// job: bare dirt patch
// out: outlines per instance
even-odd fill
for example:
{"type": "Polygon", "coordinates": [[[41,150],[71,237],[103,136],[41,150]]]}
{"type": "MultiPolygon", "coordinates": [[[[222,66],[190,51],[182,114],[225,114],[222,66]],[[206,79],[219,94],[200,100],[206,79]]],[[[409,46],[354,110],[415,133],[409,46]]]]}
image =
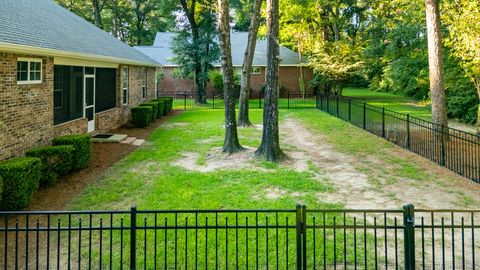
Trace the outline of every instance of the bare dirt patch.
{"type": "Polygon", "coordinates": [[[207,172],[218,170],[245,169],[264,169],[257,166],[254,160],[254,148],[246,147],[244,146],[245,150],[232,154],[228,154],[222,153],[220,147],[214,147],[206,154],[203,161],[199,162],[201,155],[195,152],[190,152],[182,153],[183,157],[172,162],[172,165],[181,167],[190,171],[207,172]]]}
{"type": "MultiPolygon", "coordinates": [[[[460,185],[455,187],[446,180],[436,179],[441,183],[435,183],[427,181],[421,183],[413,179],[404,178],[394,183],[387,183],[389,175],[377,170],[381,168],[394,169],[384,161],[376,160],[368,173],[360,169],[362,162],[355,157],[338,152],[332,146],[326,142],[325,138],[316,134],[314,135],[297,120],[289,118],[284,121],[281,128],[282,132],[283,145],[288,144],[295,146],[285,151],[292,161],[288,161],[294,168],[302,170],[309,161],[316,165],[325,175],[327,180],[337,188],[335,192],[317,194],[319,199],[325,202],[342,203],[347,208],[397,208],[406,203],[412,203],[421,208],[458,208],[458,194],[466,194],[475,200],[480,201],[480,193],[473,193],[462,188],[463,178],[459,177],[447,170],[436,166],[433,173],[450,176],[448,180],[452,178],[459,179],[460,185]],[[444,185],[449,186],[449,191],[445,190],[444,185]]],[[[400,152],[416,163],[426,165],[425,170],[431,170],[432,164],[420,157],[399,148],[394,152],[400,152]]],[[[475,208],[475,204],[470,207],[475,208]]]]}

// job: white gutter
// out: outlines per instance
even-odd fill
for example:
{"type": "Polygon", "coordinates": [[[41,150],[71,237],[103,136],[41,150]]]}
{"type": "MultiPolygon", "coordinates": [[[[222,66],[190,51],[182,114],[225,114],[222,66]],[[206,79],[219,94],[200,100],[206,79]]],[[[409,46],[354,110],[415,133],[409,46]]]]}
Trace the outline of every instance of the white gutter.
{"type": "Polygon", "coordinates": [[[3,51],[15,53],[30,54],[44,56],[48,56],[69,58],[82,60],[99,61],[120,64],[141,66],[152,67],[161,67],[161,64],[155,64],[147,62],[133,60],[121,58],[89,54],[84,53],[70,52],[53,49],[43,48],[25,45],[14,44],[10,43],[0,42],[0,51],[3,51]]]}

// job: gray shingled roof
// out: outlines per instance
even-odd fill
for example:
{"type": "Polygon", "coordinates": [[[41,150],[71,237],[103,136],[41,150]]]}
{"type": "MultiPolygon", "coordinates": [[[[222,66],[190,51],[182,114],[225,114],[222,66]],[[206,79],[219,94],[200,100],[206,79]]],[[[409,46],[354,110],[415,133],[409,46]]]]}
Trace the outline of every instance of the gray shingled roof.
{"type": "Polygon", "coordinates": [[[131,62],[148,65],[159,65],[158,63],[88,22],[72,13],[50,0],[0,0],[0,43],[16,44],[29,46],[37,48],[48,49],[64,52],[71,52],[94,56],[100,56],[118,59],[121,64],[123,59],[126,63],[131,62]]]}
{"type": "MultiPolygon", "coordinates": [[[[177,66],[177,64],[172,61],[174,55],[170,47],[171,41],[175,34],[167,32],[158,32],[155,39],[153,46],[137,46],[136,49],[165,66],[177,66]]],[[[244,57],[244,53],[247,45],[248,36],[248,32],[234,32],[231,34],[232,56],[234,66],[242,66],[244,57]]],[[[266,66],[267,62],[267,57],[266,53],[267,49],[267,43],[266,39],[258,39],[253,62],[253,66],[266,66]]],[[[298,54],[295,52],[285,47],[280,46],[280,57],[281,65],[298,65],[298,54]]],[[[304,63],[306,62],[304,58],[304,63]]]]}

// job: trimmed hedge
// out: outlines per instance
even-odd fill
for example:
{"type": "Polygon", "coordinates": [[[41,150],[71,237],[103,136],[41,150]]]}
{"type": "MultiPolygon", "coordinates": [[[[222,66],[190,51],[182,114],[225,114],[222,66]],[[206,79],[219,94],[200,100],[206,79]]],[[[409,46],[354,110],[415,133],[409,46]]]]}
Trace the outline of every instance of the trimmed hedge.
{"type": "Polygon", "coordinates": [[[160,97],[162,98],[157,98],[156,100],[165,102],[164,103],[163,114],[163,115],[167,115],[172,109],[173,103],[173,98],[169,97],[160,97]]]}
{"type": "Polygon", "coordinates": [[[70,135],[62,136],[54,138],[52,143],[54,146],[63,145],[72,145],[74,148],[72,160],[72,170],[77,170],[85,168],[88,166],[91,158],[91,137],[87,134],[79,134],[77,135],[70,135]]]}
{"type": "Polygon", "coordinates": [[[57,146],[51,146],[35,148],[29,150],[25,153],[29,157],[36,157],[42,159],[42,176],[40,180],[40,186],[50,186],[56,183],[59,176],[67,174],[71,170],[72,166],[73,153],[75,149],[73,145],[59,145],[57,146]]]}
{"type": "Polygon", "coordinates": [[[163,113],[165,105],[164,106],[165,102],[162,100],[155,100],[155,102],[157,102],[159,107],[158,109],[158,113],[157,118],[161,118],[163,115],[163,113]]]}
{"type": "Polygon", "coordinates": [[[38,189],[40,180],[42,173],[42,163],[39,158],[25,157],[20,157],[0,162],[0,176],[3,180],[3,190],[0,205],[0,209],[5,210],[19,210],[25,208],[29,203],[33,195],[38,189]]]}
{"type": "Polygon", "coordinates": [[[137,105],[140,106],[151,106],[152,108],[151,122],[155,121],[156,117],[157,118],[159,106],[158,107],[158,103],[154,102],[146,102],[148,103],[144,103],[137,105]]]}
{"type": "Polygon", "coordinates": [[[132,122],[133,126],[142,128],[147,127],[150,123],[152,118],[153,108],[152,106],[136,106],[138,107],[133,107],[131,110],[132,122]]]}

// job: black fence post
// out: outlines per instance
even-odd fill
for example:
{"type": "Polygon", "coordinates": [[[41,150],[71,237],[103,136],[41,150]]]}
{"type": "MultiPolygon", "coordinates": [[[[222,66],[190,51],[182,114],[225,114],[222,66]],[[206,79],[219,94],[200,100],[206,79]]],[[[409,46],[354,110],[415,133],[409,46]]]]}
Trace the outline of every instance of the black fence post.
{"type": "Polygon", "coordinates": [[[306,215],[307,211],[306,209],[306,205],[302,205],[302,246],[302,266],[303,270],[307,270],[307,232],[306,227],[307,219],[306,215]]]}
{"type": "Polygon", "coordinates": [[[364,102],[363,105],[363,129],[366,130],[366,102],[364,102]]]}
{"type": "Polygon", "coordinates": [[[411,142],[410,125],[410,116],[408,113],[406,117],[407,127],[407,140],[406,144],[408,150],[409,149],[411,148],[411,142]]]}
{"type": "Polygon", "coordinates": [[[137,209],[136,205],[131,207],[130,218],[130,268],[131,270],[135,270],[136,268],[136,221],[137,209]]]}
{"type": "Polygon", "coordinates": [[[287,91],[287,109],[290,109],[290,91],[287,91]]]}
{"type": "Polygon", "coordinates": [[[351,99],[348,99],[348,121],[351,122],[351,99]]]}
{"type": "Polygon", "coordinates": [[[337,94],[336,99],[336,117],[339,117],[339,97],[337,94]]]}
{"type": "Polygon", "coordinates": [[[215,108],[215,92],[212,92],[212,104],[214,110],[215,108]]]}
{"type": "Polygon", "coordinates": [[[260,110],[261,106],[261,93],[262,95],[261,91],[259,91],[258,96],[258,107],[260,110]]]}
{"type": "Polygon", "coordinates": [[[440,130],[441,134],[440,138],[441,142],[441,146],[440,153],[441,156],[440,163],[441,166],[445,166],[446,165],[446,161],[445,144],[445,138],[448,135],[444,134],[444,130],[448,130],[448,127],[447,129],[442,125],[440,130]]]}
{"type": "Polygon", "coordinates": [[[386,137],[385,126],[385,109],[386,108],[382,107],[382,137],[384,138],[386,137]]]}
{"type": "Polygon", "coordinates": [[[415,230],[414,205],[408,204],[403,206],[404,234],[405,269],[410,270],[415,269],[415,230]]]}
{"type": "Polygon", "coordinates": [[[302,241],[302,206],[298,204],[296,206],[296,269],[298,270],[302,270],[302,264],[303,256],[302,252],[303,248],[302,241]]]}
{"type": "Polygon", "coordinates": [[[184,95],[184,111],[186,111],[187,101],[187,93],[185,90],[184,95]]]}
{"type": "Polygon", "coordinates": [[[330,96],[329,93],[326,97],[326,112],[330,114],[330,108],[329,110],[330,105],[329,102],[330,96]]]}

